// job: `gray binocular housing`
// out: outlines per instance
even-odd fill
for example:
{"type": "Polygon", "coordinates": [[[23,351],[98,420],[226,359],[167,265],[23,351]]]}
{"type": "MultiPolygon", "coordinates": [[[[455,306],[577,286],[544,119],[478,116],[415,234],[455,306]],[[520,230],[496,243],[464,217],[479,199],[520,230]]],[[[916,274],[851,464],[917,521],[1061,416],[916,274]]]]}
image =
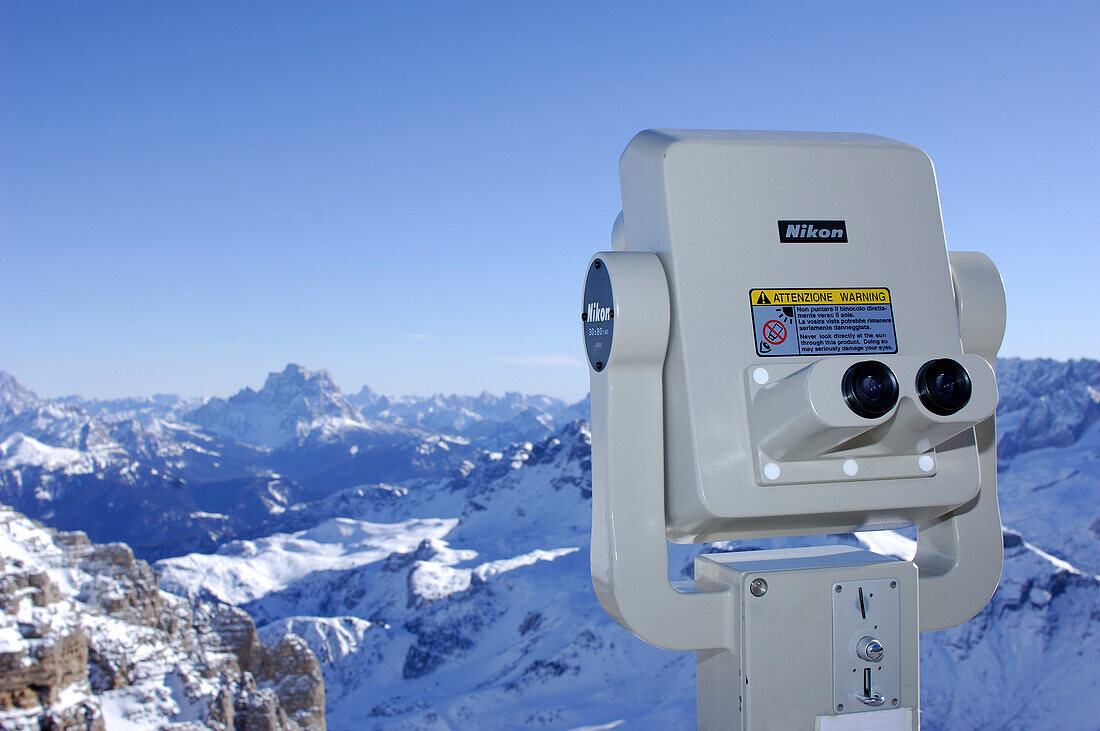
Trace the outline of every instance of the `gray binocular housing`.
{"type": "Polygon", "coordinates": [[[907,144],[869,135],[649,130],[634,137],[620,159],[623,210],[614,226],[612,250],[595,254],[587,270],[582,316],[592,386],[593,500],[592,570],[597,593],[606,610],[637,635],[659,646],[682,649],[730,646],[714,614],[722,612],[722,592],[687,592],[668,581],[666,541],[695,542],[917,526],[921,630],[952,626],[972,617],[989,599],[999,579],[1002,551],[997,503],[994,413],[998,396],[993,366],[1005,327],[1004,287],[992,262],[981,253],[947,253],[934,171],[926,153],[907,144]]]}

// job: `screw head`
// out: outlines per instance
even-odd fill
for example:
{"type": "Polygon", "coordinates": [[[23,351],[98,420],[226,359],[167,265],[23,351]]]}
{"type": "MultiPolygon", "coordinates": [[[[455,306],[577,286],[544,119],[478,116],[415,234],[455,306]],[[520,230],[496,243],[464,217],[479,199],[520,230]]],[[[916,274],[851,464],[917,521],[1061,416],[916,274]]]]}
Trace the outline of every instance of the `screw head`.
{"type": "Polygon", "coordinates": [[[894,706],[898,705],[898,700],[897,698],[893,698],[891,702],[894,706]]]}
{"type": "Polygon", "coordinates": [[[844,707],[844,705],[842,704],[838,704],[836,707],[837,711],[843,711],[844,707]]]}
{"type": "Polygon", "coordinates": [[[895,581],[891,581],[890,584],[890,588],[897,588],[897,582],[895,581]]]}
{"type": "Polygon", "coordinates": [[[757,578],[750,581],[749,589],[751,594],[757,597],[761,597],[766,594],[768,587],[767,582],[762,578],[757,578]]]}
{"type": "Polygon", "coordinates": [[[598,361],[595,364],[595,370],[597,371],[601,371],[604,367],[602,362],[598,361]]]}
{"type": "Polygon", "coordinates": [[[842,592],[842,588],[840,585],[836,585],[834,588],[836,593],[840,593],[842,592]]]}

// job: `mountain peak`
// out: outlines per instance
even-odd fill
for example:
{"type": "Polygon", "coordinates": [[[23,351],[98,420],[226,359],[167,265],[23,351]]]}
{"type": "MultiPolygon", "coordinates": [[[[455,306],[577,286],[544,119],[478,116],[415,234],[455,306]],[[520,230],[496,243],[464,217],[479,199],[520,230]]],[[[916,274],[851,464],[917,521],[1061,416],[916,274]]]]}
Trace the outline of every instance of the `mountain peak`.
{"type": "Polygon", "coordinates": [[[279,447],[296,438],[302,437],[328,422],[337,421],[361,425],[365,422],[358,410],[345,397],[327,370],[311,371],[297,364],[288,364],[283,371],[270,373],[259,392],[246,387],[227,400],[214,398],[188,414],[187,418],[211,431],[243,442],[271,447],[279,447]]]}
{"type": "Polygon", "coordinates": [[[251,400],[253,396],[259,396],[262,400],[273,403],[286,403],[300,397],[309,400],[314,400],[317,405],[326,402],[340,401],[349,408],[353,408],[345,400],[342,393],[327,370],[311,371],[297,364],[288,364],[282,372],[270,372],[262,389],[258,393],[246,388],[230,399],[230,401],[244,401],[251,400]]]}
{"type": "Polygon", "coordinates": [[[7,370],[0,370],[0,401],[8,401],[16,399],[25,399],[38,400],[37,394],[29,388],[20,383],[19,379],[7,372],[7,370]]]}
{"type": "Polygon", "coordinates": [[[316,371],[311,371],[301,365],[293,363],[288,363],[282,372],[272,372],[268,374],[267,383],[276,380],[302,382],[319,379],[335,385],[331,376],[328,371],[323,369],[316,371]]]}
{"type": "Polygon", "coordinates": [[[36,404],[39,400],[37,394],[26,387],[8,372],[0,369],[0,406],[6,406],[15,413],[19,413],[36,404]]]}

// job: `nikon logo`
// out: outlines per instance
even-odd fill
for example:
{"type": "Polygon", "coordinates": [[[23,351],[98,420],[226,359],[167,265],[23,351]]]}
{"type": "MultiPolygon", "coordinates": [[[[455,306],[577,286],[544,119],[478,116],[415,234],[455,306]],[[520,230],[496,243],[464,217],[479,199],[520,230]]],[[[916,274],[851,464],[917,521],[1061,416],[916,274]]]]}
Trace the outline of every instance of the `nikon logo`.
{"type": "Polygon", "coordinates": [[[589,303],[587,306],[585,321],[590,323],[593,322],[603,322],[611,319],[610,312],[610,308],[600,307],[598,303],[589,303]]]}
{"type": "Polygon", "coordinates": [[[781,243],[825,242],[848,243],[845,220],[821,220],[817,221],[799,220],[778,220],[779,238],[781,243]]]}

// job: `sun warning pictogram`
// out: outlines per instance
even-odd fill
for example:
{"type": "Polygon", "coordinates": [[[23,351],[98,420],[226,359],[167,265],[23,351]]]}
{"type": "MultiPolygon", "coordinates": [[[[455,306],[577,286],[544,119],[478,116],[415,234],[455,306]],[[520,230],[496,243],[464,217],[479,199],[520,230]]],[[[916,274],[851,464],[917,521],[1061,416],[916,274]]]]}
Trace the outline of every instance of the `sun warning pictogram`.
{"type": "Polygon", "coordinates": [[[764,325],[762,329],[765,339],[770,343],[774,345],[782,344],[787,339],[787,331],[785,325],[778,320],[769,320],[764,325]]]}

